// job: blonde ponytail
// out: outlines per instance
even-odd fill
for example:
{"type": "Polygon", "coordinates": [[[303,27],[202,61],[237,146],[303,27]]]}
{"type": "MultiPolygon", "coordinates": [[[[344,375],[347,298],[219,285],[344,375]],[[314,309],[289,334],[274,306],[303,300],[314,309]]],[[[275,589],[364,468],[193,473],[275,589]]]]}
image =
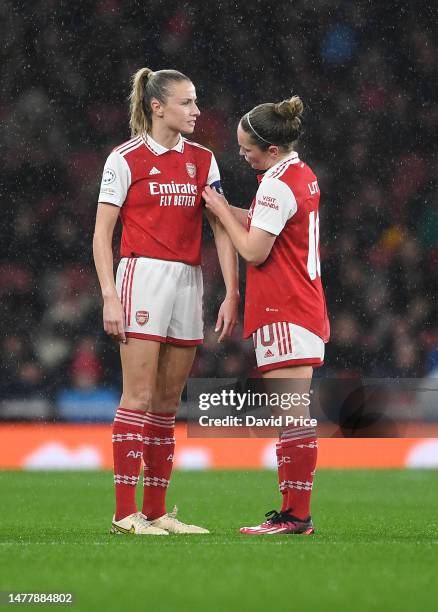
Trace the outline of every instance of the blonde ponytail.
{"type": "Polygon", "coordinates": [[[146,132],[150,129],[148,118],[144,111],[144,103],[143,103],[146,84],[149,78],[154,72],[150,69],[146,67],[136,71],[132,78],[132,88],[130,96],[130,120],[131,136],[134,137],[146,132]]]}

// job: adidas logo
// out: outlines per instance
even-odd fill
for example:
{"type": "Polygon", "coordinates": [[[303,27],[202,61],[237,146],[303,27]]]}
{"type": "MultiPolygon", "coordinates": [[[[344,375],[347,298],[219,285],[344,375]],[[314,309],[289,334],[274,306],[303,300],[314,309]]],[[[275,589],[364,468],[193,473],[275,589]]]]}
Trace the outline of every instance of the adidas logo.
{"type": "Polygon", "coordinates": [[[274,355],[269,348],[264,355],[264,359],[265,358],[273,357],[274,355]]]}
{"type": "Polygon", "coordinates": [[[154,167],[150,170],[149,175],[154,175],[161,174],[161,172],[155,167],[154,167]]]}

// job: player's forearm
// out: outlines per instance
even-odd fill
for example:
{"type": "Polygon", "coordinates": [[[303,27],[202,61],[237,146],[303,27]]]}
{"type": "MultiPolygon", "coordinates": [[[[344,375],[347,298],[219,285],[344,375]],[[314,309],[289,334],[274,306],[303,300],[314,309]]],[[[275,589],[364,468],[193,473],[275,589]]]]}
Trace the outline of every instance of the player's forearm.
{"type": "Polygon", "coordinates": [[[249,210],[230,205],[230,207],[231,211],[238,222],[242,225],[246,227],[247,221],[248,211],[249,210]]]}
{"type": "Polygon", "coordinates": [[[239,297],[238,261],[237,254],[231,241],[224,227],[216,220],[214,231],[214,237],[220,265],[226,289],[226,293],[228,297],[239,297]]]}
{"type": "Polygon", "coordinates": [[[250,264],[257,265],[261,262],[257,247],[251,243],[249,233],[236,218],[230,206],[221,212],[220,221],[226,230],[231,241],[238,253],[250,264]]]}
{"type": "Polygon", "coordinates": [[[101,289],[103,299],[114,297],[117,297],[117,292],[114,280],[114,278],[112,244],[111,238],[103,232],[95,232],[93,240],[93,253],[94,261],[101,289]]]}

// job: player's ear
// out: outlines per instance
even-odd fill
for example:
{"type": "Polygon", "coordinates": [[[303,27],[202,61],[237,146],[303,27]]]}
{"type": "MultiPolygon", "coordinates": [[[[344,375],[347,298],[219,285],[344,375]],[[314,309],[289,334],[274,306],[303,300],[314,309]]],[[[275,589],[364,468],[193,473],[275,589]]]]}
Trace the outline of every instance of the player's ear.
{"type": "Polygon", "coordinates": [[[270,145],[268,149],[268,150],[272,157],[278,157],[279,153],[279,147],[276,145],[270,145]]]}
{"type": "Polygon", "coordinates": [[[160,101],[154,98],[152,98],[151,103],[150,101],[152,112],[155,114],[162,117],[163,116],[163,112],[162,105],[160,101]]]}

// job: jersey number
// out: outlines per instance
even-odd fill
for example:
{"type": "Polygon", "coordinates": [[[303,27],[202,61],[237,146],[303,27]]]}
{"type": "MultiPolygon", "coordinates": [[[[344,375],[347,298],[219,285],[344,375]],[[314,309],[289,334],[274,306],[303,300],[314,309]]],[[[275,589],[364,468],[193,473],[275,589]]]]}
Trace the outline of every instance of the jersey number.
{"type": "Polygon", "coordinates": [[[315,218],[315,212],[313,211],[309,213],[309,246],[307,264],[307,269],[311,280],[315,280],[317,276],[321,277],[321,271],[319,253],[319,214],[317,213],[315,218]]]}
{"type": "Polygon", "coordinates": [[[266,348],[272,346],[275,340],[274,331],[274,324],[270,324],[264,326],[259,330],[253,334],[254,346],[256,350],[258,347],[258,338],[260,334],[261,345],[266,348]],[[269,333],[268,337],[266,339],[265,333],[267,329],[269,333]]]}

